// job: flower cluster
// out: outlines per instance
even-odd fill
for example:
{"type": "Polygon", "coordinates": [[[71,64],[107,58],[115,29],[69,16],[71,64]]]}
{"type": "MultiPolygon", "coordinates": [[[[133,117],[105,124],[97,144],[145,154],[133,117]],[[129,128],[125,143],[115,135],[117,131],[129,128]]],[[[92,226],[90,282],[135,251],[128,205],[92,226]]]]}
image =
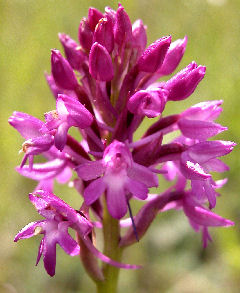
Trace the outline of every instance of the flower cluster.
{"type": "MultiPolygon", "coordinates": [[[[24,113],[16,112],[9,118],[9,123],[26,139],[21,148],[25,154],[17,172],[38,182],[36,189],[28,197],[44,220],[30,223],[17,234],[15,241],[39,234],[43,234],[37,259],[37,264],[42,254],[46,271],[52,276],[55,272],[56,256],[56,244],[60,245],[66,253],[73,256],[82,253],[86,253],[86,247],[91,254],[109,264],[125,268],[134,268],[138,267],[120,263],[103,254],[96,248],[94,238],[94,228],[104,226],[104,215],[107,211],[110,217],[118,221],[120,227],[129,227],[124,235],[119,234],[118,247],[125,247],[139,240],[159,213],[171,209],[182,210],[195,230],[202,232],[204,247],[211,238],[208,231],[209,227],[221,226],[225,227],[233,225],[231,221],[223,218],[213,212],[218,194],[216,189],[222,187],[226,180],[214,180],[212,172],[223,172],[229,169],[219,158],[231,152],[235,144],[229,141],[208,140],[228,128],[214,122],[221,112],[221,100],[210,101],[199,103],[180,113],[167,116],[163,114],[166,103],[177,102],[188,98],[195,90],[205,74],[205,67],[192,62],[167,81],[158,81],[162,77],[172,74],[178,66],[184,54],[187,42],[187,37],[172,42],[171,36],[162,37],[147,47],[146,27],[140,19],[132,24],[122,5],[116,11],[106,6],[104,14],[93,7],[89,9],[88,17],[81,20],[78,32],[78,42],[63,34],[58,34],[65,53],[65,58],[56,48],[51,52],[51,74],[45,76],[56,101],[56,108],[44,114],[45,122],[24,113]],[[69,182],[74,174],[72,185],[82,196],[79,210],[75,210],[54,194],[54,179],[63,184],[69,182]],[[140,127],[143,119],[159,118],[146,131],[139,140],[135,140],[134,133],[140,127]],[[172,186],[160,194],[150,194],[150,188],[158,187],[159,175],[172,182],[172,186]],[[136,215],[132,215],[130,204],[134,199],[143,200],[143,206],[136,215]],[[67,132],[72,127],[76,127],[82,135],[82,140],[78,141],[67,132]],[[43,163],[34,163],[35,155],[43,155],[47,160],[43,163]],[[167,142],[162,138],[172,132],[176,133],[174,140],[167,142]],[[78,235],[76,240],[67,232],[72,228],[78,235]],[[95,220],[89,217],[89,208],[94,212],[95,220]],[[130,219],[121,219],[129,212],[130,219]]],[[[101,279],[101,272],[92,269],[90,264],[89,269],[95,277],[101,279]]]]}

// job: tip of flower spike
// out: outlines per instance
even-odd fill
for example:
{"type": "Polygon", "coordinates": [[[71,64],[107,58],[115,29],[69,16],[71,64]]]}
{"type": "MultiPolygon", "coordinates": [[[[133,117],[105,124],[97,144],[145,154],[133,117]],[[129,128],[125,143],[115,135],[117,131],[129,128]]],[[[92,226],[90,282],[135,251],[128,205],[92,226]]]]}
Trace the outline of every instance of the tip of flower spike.
{"type": "Polygon", "coordinates": [[[157,40],[148,47],[143,53],[138,62],[138,67],[140,71],[152,73],[156,72],[161,66],[163,62],[171,42],[171,36],[166,36],[157,40]]]}

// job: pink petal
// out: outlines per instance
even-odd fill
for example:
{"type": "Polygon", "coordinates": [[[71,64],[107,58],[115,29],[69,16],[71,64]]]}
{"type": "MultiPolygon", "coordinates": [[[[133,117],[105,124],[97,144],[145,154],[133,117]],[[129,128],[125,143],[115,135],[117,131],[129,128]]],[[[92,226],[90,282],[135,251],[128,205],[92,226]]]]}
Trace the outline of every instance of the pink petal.
{"type": "Polygon", "coordinates": [[[129,179],[126,184],[125,187],[126,189],[136,197],[143,200],[147,198],[148,193],[148,189],[146,185],[144,183],[131,179],[129,179]]]}
{"type": "Polygon", "coordinates": [[[123,188],[114,188],[114,186],[108,186],[107,191],[107,205],[109,212],[113,218],[120,219],[127,213],[127,207],[126,196],[123,188]]]}
{"type": "Polygon", "coordinates": [[[21,239],[26,239],[31,237],[35,235],[35,231],[36,227],[41,227],[42,225],[45,221],[35,221],[37,222],[32,222],[27,225],[22,229],[19,232],[15,237],[14,240],[14,242],[16,242],[21,239]]]}
{"type": "Polygon", "coordinates": [[[95,179],[103,174],[105,170],[102,160],[98,160],[100,161],[93,161],[84,163],[75,169],[78,174],[79,177],[86,181],[90,180],[95,179]]]}
{"type": "Polygon", "coordinates": [[[43,238],[40,243],[37,257],[36,264],[35,265],[37,266],[40,260],[42,255],[44,242],[44,238],[43,238]]]}
{"type": "Polygon", "coordinates": [[[69,223],[64,222],[60,222],[58,225],[59,234],[58,239],[58,243],[66,253],[72,256],[78,255],[80,252],[80,248],[78,244],[68,233],[68,229],[69,223]]]}
{"type": "Polygon", "coordinates": [[[44,241],[43,250],[42,255],[43,253],[43,258],[44,266],[47,272],[50,276],[54,276],[55,275],[56,259],[56,241],[49,239],[45,236],[44,241]]]}
{"type": "Polygon", "coordinates": [[[84,192],[84,198],[87,205],[90,205],[98,199],[104,192],[106,188],[106,184],[103,179],[104,178],[99,178],[90,183],[90,185],[88,185],[84,192]]]}
{"type": "Polygon", "coordinates": [[[143,183],[148,187],[157,187],[158,185],[158,178],[156,174],[155,174],[146,167],[143,166],[133,162],[132,166],[133,167],[128,170],[128,177],[134,180],[136,180],[143,183]]]}

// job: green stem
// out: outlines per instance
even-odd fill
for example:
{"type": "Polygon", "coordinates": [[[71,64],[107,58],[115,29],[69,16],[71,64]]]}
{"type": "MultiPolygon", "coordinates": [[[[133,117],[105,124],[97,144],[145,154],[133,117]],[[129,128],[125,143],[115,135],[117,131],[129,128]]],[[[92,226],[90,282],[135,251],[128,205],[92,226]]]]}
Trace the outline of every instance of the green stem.
{"type": "MultiPolygon", "coordinates": [[[[123,249],[119,247],[120,231],[119,221],[111,217],[108,211],[106,205],[106,201],[104,204],[103,226],[104,248],[104,254],[108,256],[112,259],[116,261],[121,262],[122,252],[123,249]]],[[[100,281],[96,283],[97,287],[97,293],[117,293],[117,288],[119,273],[119,268],[103,263],[103,269],[104,281],[100,281]]]]}

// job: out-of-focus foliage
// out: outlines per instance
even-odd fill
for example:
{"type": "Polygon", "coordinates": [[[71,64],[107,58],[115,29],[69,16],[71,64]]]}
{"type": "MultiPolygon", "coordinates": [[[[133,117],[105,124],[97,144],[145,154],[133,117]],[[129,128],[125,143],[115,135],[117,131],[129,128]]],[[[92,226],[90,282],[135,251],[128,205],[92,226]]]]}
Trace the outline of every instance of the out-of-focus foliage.
{"type": "MultiPolygon", "coordinates": [[[[13,168],[22,160],[18,152],[23,141],[19,134],[7,124],[7,119],[14,110],[23,111],[42,119],[43,113],[55,108],[55,102],[46,84],[43,73],[50,70],[50,48],[61,48],[57,36],[57,32],[65,32],[77,40],[77,31],[80,20],[86,13],[90,5],[102,10],[108,5],[117,7],[117,2],[112,1],[54,0],[1,0],[0,5],[1,24],[0,29],[0,85],[1,89],[0,108],[1,137],[0,152],[1,175],[0,210],[0,292],[16,293],[63,292],[94,292],[94,287],[84,272],[78,257],[72,258],[66,255],[59,249],[57,253],[57,275],[52,279],[45,273],[41,262],[38,267],[34,266],[39,241],[38,237],[13,244],[14,235],[26,224],[39,218],[28,200],[28,193],[34,189],[35,183],[18,175],[13,168]]],[[[126,251],[124,259],[132,263],[144,264],[144,268],[136,272],[121,271],[120,292],[206,293],[240,292],[240,247],[239,226],[240,214],[239,179],[240,155],[237,147],[226,161],[232,169],[227,175],[230,181],[221,192],[223,196],[218,199],[216,212],[236,222],[236,226],[228,229],[211,230],[214,242],[203,252],[200,237],[191,230],[187,221],[180,212],[172,212],[159,216],[146,237],[138,244],[126,251]]],[[[239,52],[240,34],[240,0],[125,0],[121,2],[133,21],[140,17],[148,27],[148,44],[161,36],[172,34],[173,40],[187,36],[189,40],[184,58],[179,68],[182,68],[193,60],[208,67],[206,76],[195,92],[188,100],[169,104],[167,108],[170,113],[180,112],[187,106],[205,100],[224,98],[224,111],[219,122],[229,127],[229,131],[218,137],[239,142],[240,106],[239,102],[240,84],[240,56],[239,52]]],[[[72,189],[62,186],[55,191],[58,195],[77,208],[81,199],[72,189]]]]}

